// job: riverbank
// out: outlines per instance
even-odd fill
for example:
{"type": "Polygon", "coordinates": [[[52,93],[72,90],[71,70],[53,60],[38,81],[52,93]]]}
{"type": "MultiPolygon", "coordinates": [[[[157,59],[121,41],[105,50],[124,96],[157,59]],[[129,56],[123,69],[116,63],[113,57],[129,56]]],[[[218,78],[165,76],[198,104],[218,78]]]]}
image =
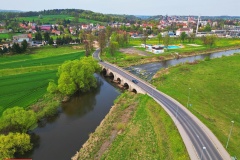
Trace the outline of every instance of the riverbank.
{"type": "Polygon", "coordinates": [[[80,150],[71,160],[82,159],[118,159],[120,156],[124,159],[136,159],[140,157],[143,159],[189,159],[186,149],[177,129],[171,119],[163,109],[152,99],[146,95],[136,94],[129,92],[125,92],[115,101],[113,106],[108,114],[94,132],[90,134],[90,137],[80,150]]]}
{"type": "Polygon", "coordinates": [[[186,106],[189,96],[189,105],[188,109],[202,121],[216,136],[225,147],[227,143],[231,125],[232,125],[231,121],[234,121],[233,132],[232,130],[231,138],[228,145],[227,150],[232,156],[240,157],[239,151],[240,137],[240,120],[239,115],[240,111],[239,102],[240,88],[239,84],[240,76],[239,72],[240,64],[240,54],[233,54],[235,55],[214,59],[208,59],[194,63],[188,63],[171,67],[166,69],[160,70],[152,81],[157,88],[159,90],[167,94],[175,99],[185,106],[186,106]]]}
{"type": "Polygon", "coordinates": [[[211,53],[227,51],[231,50],[240,49],[240,45],[235,45],[237,46],[229,46],[212,48],[208,48],[204,50],[197,51],[183,52],[174,51],[170,53],[164,53],[159,55],[145,56],[135,56],[131,55],[130,57],[124,57],[120,56],[122,54],[126,54],[124,53],[119,53],[116,55],[121,57],[118,58],[116,57],[109,58],[109,55],[107,59],[107,57],[101,56],[103,59],[108,61],[121,67],[128,67],[136,65],[140,65],[149,63],[166,61],[167,60],[177,59],[181,58],[194,56],[199,55],[211,54],[211,53]]]}

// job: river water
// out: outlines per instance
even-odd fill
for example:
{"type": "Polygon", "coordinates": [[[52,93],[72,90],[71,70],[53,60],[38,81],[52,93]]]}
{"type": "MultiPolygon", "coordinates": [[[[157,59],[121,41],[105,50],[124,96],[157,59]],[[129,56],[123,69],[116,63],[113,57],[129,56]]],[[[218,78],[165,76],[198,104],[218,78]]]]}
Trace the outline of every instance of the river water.
{"type": "Polygon", "coordinates": [[[232,50],[220,52],[213,53],[207,54],[198,55],[194,56],[181,58],[177,59],[168,60],[160,62],[149,63],[140,65],[133,66],[126,68],[125,69],[139,77],[149,82],[156,73],[158,71],[163,68],[166,68],[170,66],[174,66],[180,64],[182,64],[188,62],[193,62],[197,60],[202,60],[208,57],[211,59],[215,58],[219,58],[223,56],[227,56],[232,55],[235,53],[240,53],[240,49],[235,49],[237,50],[232,50]]]}
{"type": "Polygon", "coordinates": [[[67,160],[71,158],[82,146],[89,137],[90,133],[94,132],[97,127],[107,114],[112,106],[114,101],[120,93],[120,91],[110,83],[105,80],[102,76],[96,75],[100,84],[98,88],[92,91],[72,98],[70,102],[61,105],[61,111],[58,116],[48,120],[33,131],[35,135],[35,146],[33,151],[25,156],[34,160],[67,160]]]}

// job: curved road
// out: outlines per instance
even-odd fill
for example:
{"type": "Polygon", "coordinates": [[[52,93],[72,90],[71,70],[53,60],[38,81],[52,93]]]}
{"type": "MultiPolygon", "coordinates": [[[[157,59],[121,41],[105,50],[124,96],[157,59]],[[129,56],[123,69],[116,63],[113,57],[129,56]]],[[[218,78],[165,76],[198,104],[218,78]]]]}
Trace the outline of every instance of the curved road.
{"type": "Polygon", "coordinates": [[[149,84],[135,76],[127,72],[120,68],[109,63],[100,61],[99,54],[99,50],[94,52],[93,57],[97,59],[101,65],[106,67],[119,74],[131,81],[133,79],[138,79],[139,82],[136,84],[148,93],[152,97],[163,107],[173,120],[179,131],[181,135],[189,154],[190,158],[194,160],[196,159],[213,160],[224,160],[231,159],[230,156],[218,140],[208,128],[203,124],[192,114],[182,105],[172,98],[159,91],[154,88],[149,84]]]}

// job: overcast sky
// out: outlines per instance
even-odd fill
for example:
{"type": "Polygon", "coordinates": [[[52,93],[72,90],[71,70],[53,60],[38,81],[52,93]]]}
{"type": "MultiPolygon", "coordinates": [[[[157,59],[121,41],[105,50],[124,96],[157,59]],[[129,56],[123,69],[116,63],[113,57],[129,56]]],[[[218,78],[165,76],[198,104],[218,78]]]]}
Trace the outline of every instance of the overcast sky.
{"type": "Polygon", "coordinates": [[[216,16],[225,15],[236,16],[240,16],[240,0],[83,0],[22,0],[0,0],[0,9],[7,10],[37,11],[48,9],[62,9],[71,8],[89,10],[96,12],[104,13],[119,14],[144,15],[203,15],[216,16]]]}

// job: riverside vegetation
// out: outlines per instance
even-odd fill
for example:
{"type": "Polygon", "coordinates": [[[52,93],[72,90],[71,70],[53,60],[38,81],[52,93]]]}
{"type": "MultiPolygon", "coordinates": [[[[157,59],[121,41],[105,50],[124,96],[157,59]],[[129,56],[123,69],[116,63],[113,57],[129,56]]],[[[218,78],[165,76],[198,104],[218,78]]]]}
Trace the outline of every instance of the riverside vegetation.
{"type": "Polygon", "coordinates": [[[240,109],[239,105],[240,101],[239,97],[240,93],[240,75],[239,71],[240,65],[240,54],[234,54],[236,55],[211,60],[207,59],[203,61],[175,66],[168,69],[160,70],[152,81],[153,84],[161,91],[169,95],[177,100],[186,107],[189,93],[190,92],[190,102],[191,106],[187,108],[202,121],[213,132],[225,148],[228,138],[232,120],[234,124],[231,136],[227,150],[232,156],[240,157],[240,116],[239,118],[240,109]]]}
{"type": "Polygon", "coordinates": [[[189,159],[187,151],[175,125],[171,119],[167,114],[153,99],[146,95],[136,94],[129,92],[125,92],[115,100],[114,105],[108,114],[95,131],[96,132],[90,134],[90,137],[80,150],[75,156],[74,159],[119,159],[120,156],[123,159],[175,159],[184,160],[189,159]]]}

